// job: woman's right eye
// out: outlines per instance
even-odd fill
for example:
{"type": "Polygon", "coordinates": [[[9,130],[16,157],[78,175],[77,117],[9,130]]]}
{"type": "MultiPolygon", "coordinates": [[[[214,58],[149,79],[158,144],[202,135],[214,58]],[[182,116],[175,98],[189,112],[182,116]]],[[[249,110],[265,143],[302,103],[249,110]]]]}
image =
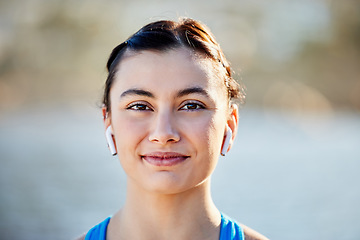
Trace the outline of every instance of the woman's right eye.
{"type": "Polygon", "coordinates": [[[142,111],[150,111],[151,109],[145,104],[135,103],[137,104],[132,104],[125,109],[131,110],[142,111]]]}

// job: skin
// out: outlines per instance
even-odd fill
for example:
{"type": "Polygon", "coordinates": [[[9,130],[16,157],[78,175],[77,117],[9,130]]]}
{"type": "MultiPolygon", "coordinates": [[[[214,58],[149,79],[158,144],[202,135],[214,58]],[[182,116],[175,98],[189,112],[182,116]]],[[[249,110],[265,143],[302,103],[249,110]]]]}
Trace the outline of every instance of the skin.
{"type": "Polygon", "coordinates": [[[171,194],[183,192],[201,184],[208,178],[216,166],[228,118],[228,106],[225,87],[220,85],[218,80],[207,71],[208,64],[201,63],[186,49],[177,49],[179,50],[160,53],[148,51],[127,56],[121,63],[114,82],[110,92],[111,112],[105,126],[112,125],[119,158],[131,184],[135,183],[148,191],[163,194],[171,194]],[[159,167],[149,164],[140,157],[159,152],[173,152],[189,157],[182,163],[172,167],[163,166],[159,167]]]}
{"type": "Polygon", "coordinates": [[[125,205],[111,218],[107,231],[107,239],[161,239],[219,239],[221,217],[211,198],[210,189],[210,177],[216,166],[224,139],[227,125],[233,132],[228,151],[236,135],[238,122],[238,111],[236,105],[229,106],[226,87],[212,71],[213,66],[211,61],[195,55],[186,47],[163,52],[147,51],[132,53],[126,53],[120,64],[110,91],[111,109],[107,112],[107,108],[103,109],[105,129],[111,125],[120,162],[127,175],[127,191],[125,205]]]}

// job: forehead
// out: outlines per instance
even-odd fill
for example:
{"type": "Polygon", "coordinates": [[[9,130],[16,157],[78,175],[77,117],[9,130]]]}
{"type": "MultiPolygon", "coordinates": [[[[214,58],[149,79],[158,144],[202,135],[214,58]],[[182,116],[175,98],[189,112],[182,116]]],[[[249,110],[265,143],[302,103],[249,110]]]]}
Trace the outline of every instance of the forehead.
{"type": "Polygon", "coordinates": [[[116,72],[114,85],[123,88],[141,88],[154,89],[154,91],[159,91],[164,90],[168,92],[186,87],[197,86],[205,88],[209,91],[213,91],[222,93],[226,92],[224,84],[217,78],[212,61],[204,57],[195,55],[192,51],[186,48],[178,48],[176,49],[159,52],[160,51],[154,51],[126,52],[119,64],[116,72]]]}

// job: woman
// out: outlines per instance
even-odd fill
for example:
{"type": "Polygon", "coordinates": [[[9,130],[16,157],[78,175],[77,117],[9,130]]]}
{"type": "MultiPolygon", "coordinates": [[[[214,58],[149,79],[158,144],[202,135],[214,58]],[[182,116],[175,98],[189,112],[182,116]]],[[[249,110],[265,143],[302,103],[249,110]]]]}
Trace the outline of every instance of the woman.
{"type": "Polygon", "coordinates": [[[112,216],[93,228],[80,239],[100,239],[105,240],[132,239],[262,239],[266,238],[247,227],[238,224],[220,212],[213,203],[210,192],[210,177],[215,168],[220,154],[224,155],[232,146],[238,128],[238,110],[236,101],[245,99],[242,90],[231,76],[231,69],[218,44],[211,33],[203,24],[191,19],[183,19],[178,22],[168,21],[153,22],[145,26],[113,50],[107,63],[108,74],[103,101],[104,105],[103,109],[104,121],[109,148],[113,155],[118,154],[120,162],[127,176],[127,190],[125,205],[112,216]]]}

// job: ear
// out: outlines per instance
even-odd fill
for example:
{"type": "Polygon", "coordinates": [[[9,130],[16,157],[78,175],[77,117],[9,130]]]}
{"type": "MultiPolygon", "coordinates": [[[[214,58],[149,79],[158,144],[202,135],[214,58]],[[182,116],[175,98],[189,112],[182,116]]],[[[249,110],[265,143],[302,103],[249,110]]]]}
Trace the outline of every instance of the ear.
{"type": "Polygon", "coordinates": [[[227,122],[228,127],[231,129],[232,133],[232,137],[230,141],[230,145],[228,150],[232,149],[231,148],[237,133],[238,127],[238,107],[236,104],[232,104],[230,107],[229,114],[227,122]]]}
{"type": "Polygon", "coordinates": [[[110,113],[105,106],[103,107],[102,107],[103,123],[104,121],[105,131],[111,124],[111,118],[110,113]]]}
{"type": "Polygon", "coordinates": [[[104,124],[105,130],[105,134],[108,146],[110,151],[113,156],[117,154],[117,151],[115,139],[112,131],[111,122],[111,116],[109,110],[108,112],[106,107],[103,107],[102,110],[104,124]]]}

